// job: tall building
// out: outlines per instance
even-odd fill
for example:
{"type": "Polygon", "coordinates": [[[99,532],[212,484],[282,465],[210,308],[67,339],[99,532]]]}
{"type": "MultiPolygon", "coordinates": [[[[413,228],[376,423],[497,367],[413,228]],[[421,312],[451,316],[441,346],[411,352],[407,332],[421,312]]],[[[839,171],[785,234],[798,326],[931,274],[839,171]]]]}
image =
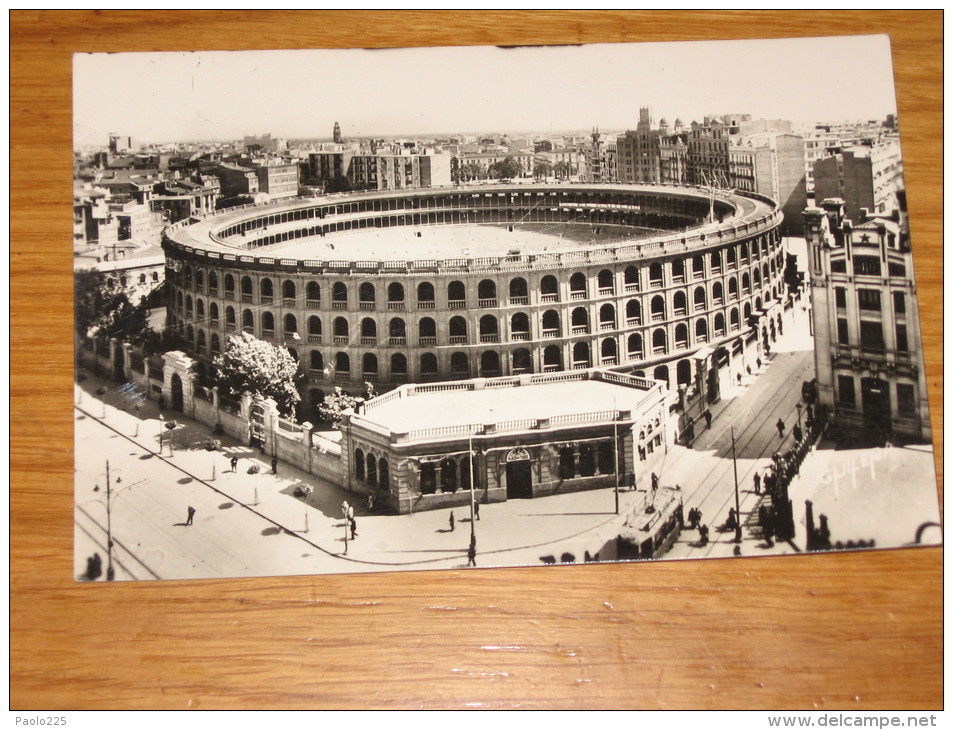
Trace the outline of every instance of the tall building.
{"type": "Polygon", "coordinates": [[[817,381],[819,402],[829,409],[836,424],[862,429],[881,438],[892,433],[916,440],[931,439],[925,374],[923,365],[916,291],[903,194],[899,194],[901,205],[891,216],[864,217],[855,222],[845,215],[845,201],[837,198],[822,201],[821,208],[811,207],[804,211],[805,233],[809,248],[817,381]]]}
{"type": "Polygon", "coordinates": [[[899,142],[894,138],[872,146],[854,146],[816,162],[813,171],[815,196],[817,201],[835,197],[845,200],[845,216],[853,220],[860,219],[862,208],[872,212],[884,213],[896,207],[895,195],[903,186],[903,174],[899,142]]]}
{"type": "Polygon", "coordinates": [[[334,125],[333,132],[333,141],[336,145],[342,143],[342,138],[340,126],[337,120],[334,125]]]}

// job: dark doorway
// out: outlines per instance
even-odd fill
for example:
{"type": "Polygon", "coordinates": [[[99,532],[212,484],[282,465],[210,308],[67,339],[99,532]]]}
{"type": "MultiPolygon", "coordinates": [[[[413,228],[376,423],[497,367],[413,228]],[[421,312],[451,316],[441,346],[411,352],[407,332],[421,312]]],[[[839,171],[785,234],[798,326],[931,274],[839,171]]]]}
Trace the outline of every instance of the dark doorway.
{"type": "Polygon", "coordinates": [[[173,374],[171,378],[171,408],[178,411],[183,411],[183,391],[181,379],[177,374],[173,374]]]}
{"type": "Polygon", "coordinates": [[[863,415],[866,428],[874,433],[885,435],[891,430],[891,417],[889,391],[889,385],[886,381],[876,378],[862,378],[861,382],[863,415]]]}
{"type": "Polygon", "coordinates": [[[506,463],[507,497],[509,499],[532,498],[532,478],[531,461],[527,459],[516,461],[510,461],[506,463]]]}

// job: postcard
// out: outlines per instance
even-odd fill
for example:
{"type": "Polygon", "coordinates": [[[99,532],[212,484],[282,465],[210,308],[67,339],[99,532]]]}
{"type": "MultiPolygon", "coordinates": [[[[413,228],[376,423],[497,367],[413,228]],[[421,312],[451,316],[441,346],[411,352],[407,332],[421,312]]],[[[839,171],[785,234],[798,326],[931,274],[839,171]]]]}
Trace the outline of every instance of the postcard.
{"type": "Polygon", "coordinates": [[[543,47],[83,54],[74,56],[75,468],[75,577],[88,582],[345,573],[761,556],[939,545],[941,537],[931,429],[907,207],[889,40],[885,35],[802,39],[543,47]]]}

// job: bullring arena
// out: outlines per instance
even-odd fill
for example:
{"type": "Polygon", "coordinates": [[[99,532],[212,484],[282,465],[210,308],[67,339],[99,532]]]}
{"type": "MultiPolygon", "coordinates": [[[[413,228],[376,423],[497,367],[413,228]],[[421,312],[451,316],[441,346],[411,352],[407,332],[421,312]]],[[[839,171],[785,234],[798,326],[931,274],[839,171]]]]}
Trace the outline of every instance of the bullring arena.
{"type": "Polygon", "coordinates": [[[301,419],[315,419],[315,408],[336,385],[359,393],[369,381],[381,392],[403,384],[605,367],[663,381],[673,388],[695,383],[698,353],[712,354],[712,371],[753,357],[753,352],[769,346],[780,320],[784,258],[779,231],[781,213],[774,201],[755,195],[668,186],[569,184],[511,184],[359,193],[292,200],[225,211],[168,227],[163,236],[169,290],[168,321],[186,340],[204,378],[230,333],[243,330],[289,349],[303,371],[301,419]]]}

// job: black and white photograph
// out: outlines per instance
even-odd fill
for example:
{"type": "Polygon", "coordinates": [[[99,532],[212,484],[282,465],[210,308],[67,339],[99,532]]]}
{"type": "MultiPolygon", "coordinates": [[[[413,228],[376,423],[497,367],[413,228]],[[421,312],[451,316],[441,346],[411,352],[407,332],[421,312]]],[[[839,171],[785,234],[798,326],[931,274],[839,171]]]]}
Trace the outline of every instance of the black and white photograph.
{"type": "Polygon", "coordinates": [[[74,578],[84,583],[535,566],[707,558],[747,558],[940,545],[941,528],[911,237],[889,37],[880,36],[547,46],[75,54],[73,58],[74,401],[75,457],[74,578]]]}

